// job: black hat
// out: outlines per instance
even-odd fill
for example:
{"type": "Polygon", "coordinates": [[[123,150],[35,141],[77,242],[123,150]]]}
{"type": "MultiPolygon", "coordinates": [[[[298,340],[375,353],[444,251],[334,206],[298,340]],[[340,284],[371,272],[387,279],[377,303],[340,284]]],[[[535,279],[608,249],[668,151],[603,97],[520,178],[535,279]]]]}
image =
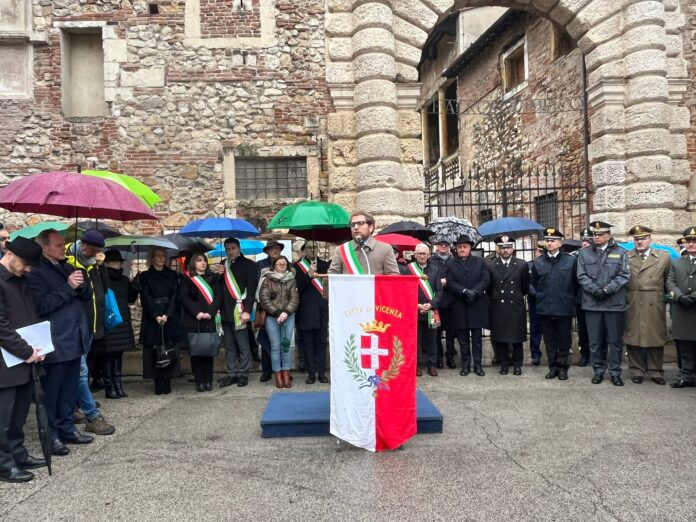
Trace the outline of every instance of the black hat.
{"type": "Polygon", "coordinates": [[[611,225],[605,222],[599,221],[595,221],[590,223],[589,227],[592,233],[610,232],[611,226],[611,225]]]}
{"type": "Polygon", "coordinates": [[[263,252],[267,254],[270,249],[276,246],[280,246],[282,251],[284,247],[284,245],[276,240],[269,240],[263,249],[263,252]]]}
{"type": "Polygon", "coordinates": [[[559,230],[557,228],[551,227],[546,227],[543,231],[543,237],[546,239],[561,239],[565,238],[564,234],[559,230]]]}
{"type": "Polygon", "coordinates": [[[107,262],[123,262],[124,260],[119,250],[115,249],[108,249],[104,254],[105,256],[104,261],[107,262]]]}
{"type": "Polygon", "coordinates": [[[494,241],[495,244],[500,247],[507,246],[511,246],[515,244],[515,238],[511,235],[504,234],[495,238],[494,241]]]}
{"type": "Polygon", "coordinates": [[[654,231],[650,228],[645,226],[635,225],[629,230],[628,235],[640,238],[650,235],[654,231]]]}
{"type": "Polygon", "coordinates": [[[104,238],[102,234],[97,230],[93,229],[87,231],[82,235],[81,240],[82,242],[93,246],[99,248],[104,248],[105,244],[104,238]]]}
{"type": "Polygon", "coordinates": [[[677,245],[681,246],[685,243],[686,239],[683,237],[681,238],[679,238],[676,242],[677,245]]]}
{"type": "Polygon", "coordinates": [[[469,235],[465,234],[463,234],[459,236],[455,242],[455,245],[467,243],[471,245],[473,247],[475,243],[474,242],[469,235]]]}
{"type": "Polygon", "coordinates": [[[692,226],[683,231],[682,235],[685,239],[696,238],[696,227],[692,226]]]}
{"type": "Polygon", "coordinates": [[[589,228],[585,228],[581,230],[580,235],[580,239],[583,240],[591,240],[592,238],[592,232],[589,228]]]}
{"type": "Polygon", "coordinates": [[[22,259],[26,263],[32,266],[38,266],[42,255],[42,248],[35,241],[22,237],[18,237],[13,240],[6,242],[6,248],[14,254],[22,259]]]}

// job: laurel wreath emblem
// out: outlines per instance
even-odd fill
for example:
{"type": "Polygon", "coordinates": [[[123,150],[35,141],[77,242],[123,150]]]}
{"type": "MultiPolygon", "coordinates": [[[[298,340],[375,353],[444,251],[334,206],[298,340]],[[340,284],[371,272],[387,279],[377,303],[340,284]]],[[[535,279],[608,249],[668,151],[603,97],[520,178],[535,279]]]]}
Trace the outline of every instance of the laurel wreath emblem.
{"type": "Polygon", "coordinates": [[[348,371],[354,379],[360,384],[360,388],[369,387],[372,389],[372,396],[376,397],[379,390],[389,390],[388,382],[398,376],[401,367],[405,363],[405,359],[403,355],[403,346],[398,337],[394,336],[393,343],[392,357],[388,368],[382,372],[381,376],[375,375],[369,376],[364,372],[360,366],[357,355],[356,337],[355,334],[351,334],[345,346],[344,361],[348,371]]]}

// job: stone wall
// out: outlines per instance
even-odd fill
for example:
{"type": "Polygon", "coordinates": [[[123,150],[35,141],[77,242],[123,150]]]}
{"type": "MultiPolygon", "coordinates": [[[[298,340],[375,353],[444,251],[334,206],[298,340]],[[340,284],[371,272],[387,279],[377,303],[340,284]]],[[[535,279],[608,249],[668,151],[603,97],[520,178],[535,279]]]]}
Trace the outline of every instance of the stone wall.
{"type": "MultiPolygon", "coordinates": [[[[696,172],[696,5],[693,1],[687,0],[681,0],[682,10],[685,17],[685,22],[682,31],[684,55],[687,62],[688,82],[683,104],[689,110],[690,116],[690,126],[686,133],[687,143],[687,152],[692,172],[696,172]]],[[[692,180],[689,187],[690,193],[689,201],[696,201],[696,183],[692,180]]]]}
{"type": "Polygon", "coordinates": [[[242,37],[259,37],[261,25],[259,0],[254,0],[246,2],[226,0],[201,0],[200,6],[201,26],[201,33],[202,37],[217,38],[242,37]]]}

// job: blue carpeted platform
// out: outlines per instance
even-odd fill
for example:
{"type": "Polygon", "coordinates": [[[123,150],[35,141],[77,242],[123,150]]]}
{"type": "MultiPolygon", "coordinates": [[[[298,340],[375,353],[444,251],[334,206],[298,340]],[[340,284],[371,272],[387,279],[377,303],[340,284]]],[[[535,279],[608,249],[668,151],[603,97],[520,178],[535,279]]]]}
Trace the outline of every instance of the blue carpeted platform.
{"type": "MultiPolygon", "coordinates": [[[[325,436],[330,435],[329,429],[330,419],[330,392],[274,392],[271,396],[260,422],[263,438],[288,437],[325,436]]],[[[441,433],[443,429],[443,416],[435,406],[422,391],[417,390],[417,413],[418,433],[441,433]]]]}

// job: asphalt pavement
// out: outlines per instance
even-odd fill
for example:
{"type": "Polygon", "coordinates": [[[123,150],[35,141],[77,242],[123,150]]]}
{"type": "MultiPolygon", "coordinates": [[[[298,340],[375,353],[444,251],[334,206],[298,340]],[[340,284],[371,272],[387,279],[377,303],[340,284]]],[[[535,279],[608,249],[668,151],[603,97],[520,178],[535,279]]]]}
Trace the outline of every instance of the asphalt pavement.
{"type": "MultiPolygon", "coordinates": [[[[545,367],[525,367],[521,377],[499,375],[489,366],[486,377],[460,377],[458,370],[440,370],[440,377],[420,377],[419,385],[444,415],[444,434],[415,436],[402,450],[375,454],[338,443],[331,437],[280,439],[261,439],[259,419],[274,388],[253,374],[250,385],[197,393],[187,379],[174,380],[172,395],[154,396],[151,382],[127,379],[128,399],[108,400],[98,396],[107,419],[117,426],[116,434],[98,438],[93,444],[75,447],[68,457],[54,457],[54,476],[40,469],[34,481],[21,485],[0,484],[0,519],[4,521],[53,520],[478,520],[576,520],[581,521],[696,520],[696,389],[675,390],[648,382],[635,386],[625,373],[626,386],[617,389],[608,382],[592,386],[590,368],[571,367],[569,381],[544,380],[545,367]]],[[[285,392],[329,389],[329,385],[305,385],[302,374],[295,373],[295,387],[285,392]]],[[[37,455],[35,424],[31,413],[27,427],[29,448],[37,455]]],[[[677,369],[671,365],[665,374],[669,382],[676,377],[677,369]]]]}

